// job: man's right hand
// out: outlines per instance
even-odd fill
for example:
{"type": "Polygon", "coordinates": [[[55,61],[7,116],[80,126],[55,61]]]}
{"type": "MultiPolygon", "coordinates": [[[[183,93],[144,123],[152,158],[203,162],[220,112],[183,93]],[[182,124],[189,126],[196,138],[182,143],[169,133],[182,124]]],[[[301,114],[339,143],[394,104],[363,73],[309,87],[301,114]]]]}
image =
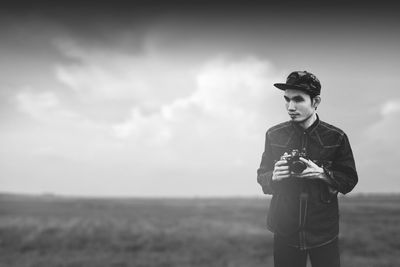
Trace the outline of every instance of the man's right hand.
{"type": "Polygon", "coordinates": [[[272,178],[273,181],[279,181],[283,179],[289,178],[290,176],[289,166],[287,165],[287,161],[283,159],[280,160],[275,163],[272,178]]]}

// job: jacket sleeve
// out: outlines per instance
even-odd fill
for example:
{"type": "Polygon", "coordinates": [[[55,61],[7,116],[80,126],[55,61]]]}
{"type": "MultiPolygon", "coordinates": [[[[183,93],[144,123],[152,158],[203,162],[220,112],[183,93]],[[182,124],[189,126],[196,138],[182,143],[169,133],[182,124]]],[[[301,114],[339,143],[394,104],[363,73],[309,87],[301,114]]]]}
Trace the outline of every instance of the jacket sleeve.
{"type": "Polygon", "coordinates": [[[349,192],[354,188],[358,181],[358,176],[352,151],[347,135],[344,133],[341,139],[340,146],[335,156],[335,160],[333,161],[332,166],[324,168],[326,175],[327,175],[331,185],[332,186],[341,193],[345,194],[349,192]]]}
{"type": "Polygon", "coordinates": [[[274,183],[272,180],[272,175],[274,167],[274,161],[268,136],[268,131],[266,134],[264,151],[262,155],[261,163],[259,168],[257,171],[257,182],[261,185],[262,189],[265,194],[273,194],[274,192],[274,183]]]}

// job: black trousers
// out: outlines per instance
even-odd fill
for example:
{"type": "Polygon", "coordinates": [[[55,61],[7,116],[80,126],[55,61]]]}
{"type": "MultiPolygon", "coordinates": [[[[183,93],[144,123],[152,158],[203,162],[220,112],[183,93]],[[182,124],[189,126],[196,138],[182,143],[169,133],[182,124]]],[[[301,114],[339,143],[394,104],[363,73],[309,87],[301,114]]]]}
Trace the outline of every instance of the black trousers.
{"type": "Polygon", "coordinates": [[[338,244],[338,240],[337,238],[333,241],[325,245],[319,247],[306,250],[302,250],[288,245],[283,242],[275,235],[274,242],[274,267],[306,267],[307,263],[307,255],[310,259],[312,267],[340,267],[340,260],[338,244]]]}

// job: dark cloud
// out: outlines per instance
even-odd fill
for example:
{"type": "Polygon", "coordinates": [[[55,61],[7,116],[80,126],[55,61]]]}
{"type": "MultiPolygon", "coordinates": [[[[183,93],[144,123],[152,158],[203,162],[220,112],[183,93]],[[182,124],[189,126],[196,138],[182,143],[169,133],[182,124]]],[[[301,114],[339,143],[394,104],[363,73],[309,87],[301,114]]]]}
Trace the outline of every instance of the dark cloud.
{"type": "MultiPolygon", "coordinates": [[[[371,1],[331,1],[327,2],[315,1],[254,1],[250,2],[246,1],[156,1],[152,0],[140,1],[85,1],[77,2],[67,1],[11,1],[3,3],[1,13],[13,16],[38,16],[66,22],[77,29],[100,25],[105,26],[109,25],[120,26],[129,25],[131,21],[141,25],[154,20],[170,17],[199,20],[206,22],[210,20],[216,21],[231,18],[261,18],[267,21],[276,20],[297,22],[304,22],[316,19],[323,20],[327,18],[337,23],[341,23],[340,18],[351,17],[355,19],[368,20],[393,18],[397,17],[393,4],[371,1]]],[[[302,25],[298,24],[300,30],[302,25]]]]}
{"type": "MultiPolygon", "coordinates": [[[[301,47],[312,42],[318,44],[325,40],[340,39],[354,39],[354,35],[359,36],[368,36],[372,33],[379,38],[393,37],[392,32],[398,28],[399,18],[390,5],[366,1],[332,1],[325,3],[314,1],[253,1],[249,3],[245,1],[146,1],[81,1],[77,2],[67,1],[11,1],[2,5],[0,21],[3,29],[13,25],[22,25],[26,22],[30,24],[37,22],[45,29],[54,26],[55,34],[72,36],[84,44],[130,50],[143,48],[142,41],[150,31],[159,31],[172,38],[182,37],[197,42],[212,39],[218,42],[234,44],[243,40],[267,39],[272,49],[281,46],[282,42],[286,43],[296,41],[301,47]],[[121,42],[125,38],[130,41],[121,42]]],[[[41,35],[40,29],[35,29],[32,34],[41,35]]]]}

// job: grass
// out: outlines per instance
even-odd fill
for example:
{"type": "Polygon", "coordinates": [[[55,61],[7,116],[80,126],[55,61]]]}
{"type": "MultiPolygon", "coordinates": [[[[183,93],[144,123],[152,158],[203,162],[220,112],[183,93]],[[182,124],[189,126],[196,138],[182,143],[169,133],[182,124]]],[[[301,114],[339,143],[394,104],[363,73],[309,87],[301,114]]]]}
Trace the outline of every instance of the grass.
{"type": "MultiPolygon", "coordinates": [[[[265,229],[265,219],[268,206],[268,198],[195,199],[87,199],[38,196],[19,196],[2,194],[0,198],[0,266],[37,267],[77,266],[94,267],[113,266],[272,266],[272,235],[265,229]]],[[[400,259],[396,257],[400,247],[400,209],[399,205],[400,196],[360,196],[341,198],[341,235],[340,239],[342,259],[342,266],[400,266],[400,259]]]]}

